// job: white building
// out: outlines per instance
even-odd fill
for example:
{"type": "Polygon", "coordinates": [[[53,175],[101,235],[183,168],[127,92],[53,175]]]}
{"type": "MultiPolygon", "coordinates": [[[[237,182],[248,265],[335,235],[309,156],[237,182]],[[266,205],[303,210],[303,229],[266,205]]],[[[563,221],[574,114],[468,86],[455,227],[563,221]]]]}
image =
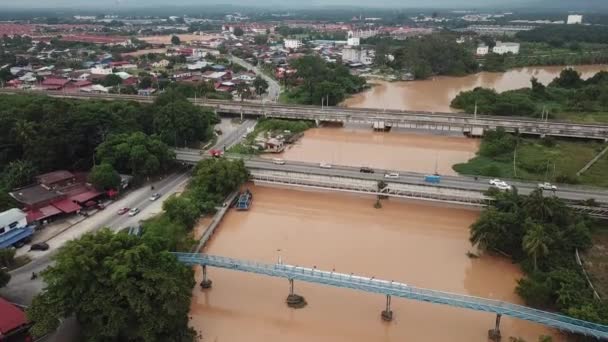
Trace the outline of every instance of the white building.
{"type": "Polygon", "coordinates": [[[165,68],[171,63],[168,60],[164,59],[159,61],[151,64],[153,68],[165,68]]]}
{"type": "Polygon", "coordinates": [[[103,66],[99,66],[99,65],[90,69],[90,73],[94,75],[108,75],[112,74],[112,68],[104,68],[103,66]]]}
{"type": "Polygon", "coordinates": [[[581,15],[568,15],[567,20],[567,24],[582,24],[583,16],[581,15]]]}
{"type": "Polygon", "coordinates": [[[296,49],[300,48],[303,44],[301,40],[295,39],[285,39],[284,42],[284,47],[287,49],[296,49]]]}
{"type": "Polygon", "coordinates": [[[480,45],[477,47],[476,54],[476,55],[481,56],[487,55],[489,52],[489,47],[486,45],[480,45]]]}
{"type": "Polygon", "coordinates": [[[26,218],[27,216],[22,210],[15,208],[5,211],[0,213],[0,236],[9,232],[9,231],[27,226],[27,220],[26,218]]]}
{"type": "Polygon", "coordinates": [[[374,56],[369,50],[363,49],[348,48],[344,48],[342,52],[342,59],[344,62],[355,63],[359,63],[363,64],[368,65],[372,64],[374,56]]]}
{"type": "Polygon", "coordinates": [[[520,47],[520,43],[511,43],[509,42],[505,43],[501,42],[497,42],[495,47],[493,48],[492,52],[500,55],[508,53],[517,54],[519,54],[520,47]]]}
{"type": "Polygon", "coordinates": [[[363,39],[372,37],[377,35],[379,31],[371,29],[369,30],[364,30],[348,31],[347,36],[349,38],[361,38],[363,39]]]}
{"type": "Polygon", "coordinates": [[[359,46],[360,44],[360,38],[352,37],[347,39],[347,45],[350,46],[359,46]]]}

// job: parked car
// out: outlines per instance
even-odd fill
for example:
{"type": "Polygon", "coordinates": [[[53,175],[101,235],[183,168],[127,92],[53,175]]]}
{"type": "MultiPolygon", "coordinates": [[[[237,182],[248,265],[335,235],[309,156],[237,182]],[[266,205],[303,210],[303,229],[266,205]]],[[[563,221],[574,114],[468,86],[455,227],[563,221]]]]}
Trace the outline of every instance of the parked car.
{"type": "Polygon", "coordinates": [[[375,173],[375,172],[372,168],[368,167],[361,167],[360,170],[361,173],[375,173]]]}
{"type": "Polygon", "coordinates": [[[389,173],[387,173],[383,176],[386,178],[393,179],[399,178],[399,173],[393,172],[389,173]]]}
{"type": "Polygon", "coordinates": [[[320,163],[319,167],[322,168],[328,169],[332,168],[332,165],[328,163],[320,163]]]}
{"type": "Polygon", "coordinates": [[[140,209],[138,208],[134,208],[130,210],[128,215],[130,216],[134,216],[138,214],[139,212],[140,214],[140,209]]]}
{"type": "Polygon", "coordinates": [[[31,245],[30,250],[31,251],[45,251],[49,249],[49,245],[47,243],[43,242],[39,243],[35,243],[31,245]]]}
{"type": "Polygon", "coordinates": [[[161,194],[160,193],[156,193],[152,195],[149,199],[151,201],[155,201],[161,197],[161,194]]]}
{"type": "Polygon", "coordinates": [[[557,189],[558,188],[554,185],[548,182],[543,182],[545,183],[539,183],[537,187],[543,190],[549,190],[556,191],[557,189]]]}
{"type": "Polygon", "coordinates": [[[280,158],[273,158],[272,162],[275,164],[279,165],[283,165],[285,164],[285,160],[280,158]]]}
{"type": "Polygon", "coordinates": [[[117,215],[122,215],[128,212],[131,209],[128,207],[122,207],[124,208],[120,208],[117,213],[119,214],[117,215]]]}

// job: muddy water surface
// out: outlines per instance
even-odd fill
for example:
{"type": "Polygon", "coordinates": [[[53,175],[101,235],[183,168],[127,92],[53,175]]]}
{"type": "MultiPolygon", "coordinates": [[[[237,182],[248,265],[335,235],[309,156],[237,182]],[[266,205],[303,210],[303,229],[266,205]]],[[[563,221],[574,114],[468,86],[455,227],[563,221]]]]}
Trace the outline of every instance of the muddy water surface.
{"type": "MultiPolygon", "coordinates": [[[[337,165],[364,166],[393,170],[411,171],[429,173],[437,172],[444,175],[453,175],[452,165],[468,161],[474,156],[479,147],[479,140],[471,139],[460,136],[446,136],[418,133],[394,132],[375,132],[370,128],[355,127],[339,128],[322,127],[308,130],[300,140],[280,155],[283,159],[319,163],[323,162],[337,165]]],[[[270,158],[278,156],[266,155],[270,158]]]]}
{"type": "MultiPolygon", "coordinates": [[[[399,281],[412,285],[515,302],[520,302],[513,290],[521,274],[517,267],[506,260],[487,256],[471,260],[464,254],[471,249],[468,240],[468,226],[478,217],[478,212],[457,208],[441,207],[422,203],[390,200],[379,210],[372,207],[373,199],[344,194],[308,192],[253,186],[254,199],[252,210],[245,212],[230,211],[206,248],[207,253],[274,263],[280,254],[282,262],[399,281]]],[[[296,282],[295,291],[306,298],[308,306],[300,310],[289,309],[284,302],[289,289],[287,280],[217,269],[209,269],[214,288],[206,293],[195,287],[191,311],[192,325],[203,334],[205,341],[283,342],[288,341],[366,342],[377,341],[448,341],[462,342],[486,341],[487,331],[494,323],[494,315],[402,299],[393,298],[394,321],[390,323],[383,322],[379,315],[386,301],[383,296],[350,290],[296,282]]],[[[520,336],[534,342],[539,335],[551,333],[542,326],[503,317],[502,326],[503,336],[520,336]]],[[[197,282],[201,280],[200,268],[197,268],[197,282]]]]}
{"type": "MultiPolygon", "coordinates": [[[[495,73],[483,72],[462,77],[454,77],[442,76],[427,80],[408,82],[394,82],[372,81],[377,85],[365,92],[357,94],[346,100],[341,104],[348,107],[375,108],[445,112],[456,112],[450,106],[452,99],[462,91],[472,90],[477,87],[493,88],[500,92],[530,86],[530,78],[535,77],[545,84],[550,83],[565,68],[561,66],[552,66],[548,67],[530,67],[513,69],[503,73],[495,73]]],[[[587,78],[602,70],[608,70],[606,65],[573,66],[573,68],[581,72],[583,78],[587,78]]]]}

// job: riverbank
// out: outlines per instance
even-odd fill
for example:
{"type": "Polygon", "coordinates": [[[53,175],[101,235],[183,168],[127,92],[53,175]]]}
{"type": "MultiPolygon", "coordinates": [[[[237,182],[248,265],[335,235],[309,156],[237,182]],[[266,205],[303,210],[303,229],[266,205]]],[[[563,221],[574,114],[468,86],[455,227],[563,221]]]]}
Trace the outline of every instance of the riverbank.
{"type": "MultiPolygon", "coordinates": [[[[315,192],[267,187],[250,186],[255,199],[250,211],[230,211],[205,249],[206,253],[273,263],[280,257],[286,263],[390,279],[418,286],[521,303],[514,290],[521,273],[517,266],[505,259],[488,255],[473,260],[465,255],[470,249],[468,226],[479,216],[478,211],[426,203],[391,199],[383,202],[383,209],[374,209],[374,197],[343,194],[335,192],[315,192]]],[[[285,280],[220,269],[211,269],[208,273],[214,289],[204,292],[195,287],[190,313],[192,326],[208,340],[281,342],[286,341],[355,342],[382,341],[447,341],[458,342],[487,341],[487,332],[494,324],[495,315],[420,302],[392,299],[394,320],[388,324],[380,319],[380,311],[384,309],[384,298],[378,295],[295,281],[295,292],[305,297],[308,304],[307,308],[296,310],[288,308],[284,301],[290,288],[285,280]]],[[[555,342],[561,341],[560,336],[539,325],[504,317],[501,326],[505,340],[510,336],[522,337],[529,341],[536,341],[540,335],[552,334],[555,342]]],[[[197,283],[201,278],[201,271],[197,266],[197,283]]]]}
{"type": "Polygon", "coordinates": [[[454,165],[453,169],[460,174],[510,178],[534,181],[546,181],[560,183],[581,184],[608,187],[608,180],[605,176],[608,172],[608,156],[604,155],[583,174],[577,177],[577,172],[605,148],[605,144],[594,142],[573,141],[548,138],[543,139],[529,138],[521,138],[518,143],[513,135],[507,134],[502,137],[485,136],[482,140],[479,152],[476,156],[467,162],[454,165]]]}
{"type": "MultiPolygon", "coordinates": [[[[530,87],[530,80],[533,76],[541,83],[547,86],[566,66],[547,66],[545,67],[529,67],[512,69],[506,72],[481,72],[474,74],[460,77],[446,76],[438,76],[427,80],[415,81],[399,81],[395,82],[381,81],[374,81],[375,86],[367,90],[353,95],[341,102],[340,106],[348,107],[422,111],[441,112],[459,112],[450,106],[451,102],[461,91],[468,91],[478,87],[490,88],[500,92],[530,87]]],[[[577,65],[572,68],[581,73],[581,78],[586,79],[603,70],[608,70],[608,65],[577,65]]]]}

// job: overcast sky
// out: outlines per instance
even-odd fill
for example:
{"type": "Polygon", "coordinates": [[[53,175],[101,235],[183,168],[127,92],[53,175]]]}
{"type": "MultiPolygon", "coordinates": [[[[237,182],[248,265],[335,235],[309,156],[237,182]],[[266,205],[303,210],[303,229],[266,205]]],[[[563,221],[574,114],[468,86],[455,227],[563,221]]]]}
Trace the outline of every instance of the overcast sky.
{"type": "Polygon", "coordinates": [[[412,7],[416,8],[431,7],[463,8],[482,7],[499,7],[503,8],[527,6],[541,3],[549,7],[553,7],[558,5],[562,8],[572,6],[572,10],[583,8],[592,8],[596,5],[602,7],[608,0],[384,0],[380,1],[358,0],[100,0],[0,0],[0,8],[42,8],[46,9],[51,8],[63,9],[68,8],[74,10],[81,9],[100,9],[108,11],[117,10],[121,8],[130,8],[192,6],[204,6],[208,4],[218,4],[253,7],[266,6],[279,6],[283,8],[299,8],[311,6],[353,6],[376,7],[412,7]]]}

